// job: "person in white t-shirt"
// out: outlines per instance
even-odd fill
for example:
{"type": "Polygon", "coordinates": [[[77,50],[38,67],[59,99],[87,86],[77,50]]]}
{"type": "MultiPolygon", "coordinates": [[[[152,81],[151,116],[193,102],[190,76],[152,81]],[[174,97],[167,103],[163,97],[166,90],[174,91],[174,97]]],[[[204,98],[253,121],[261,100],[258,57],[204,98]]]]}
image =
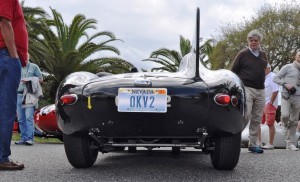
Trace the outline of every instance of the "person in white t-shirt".
{"type": "MultiPolygon", "coordinates": [[[[276,112],[278,105],[278,97],[277,97],[279,89],[279,85],[274,82],[273,81],[273,77],[276,75],[271,71],[271,67],[268,63],[266,70],[265,68],[265,73],[266,75],[264,84],[265,86],[265,105],[263,111],[262,124],[267,124],[269,128],[269,142],[265,145],[261,147],[264,149],[274,149],[274,145],[273,144],[275,133],[275,129],[274,125],[276,116],[276,112]]],[[[259,130],[258,138],[258,142],[261,143],[261,133],[259,130]]]]}

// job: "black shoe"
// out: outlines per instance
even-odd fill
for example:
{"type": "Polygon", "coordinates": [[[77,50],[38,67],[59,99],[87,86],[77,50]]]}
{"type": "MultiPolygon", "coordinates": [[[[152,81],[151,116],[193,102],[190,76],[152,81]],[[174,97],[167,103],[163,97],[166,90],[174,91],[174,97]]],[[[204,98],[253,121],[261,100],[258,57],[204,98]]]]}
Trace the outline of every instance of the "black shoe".
{"type": "Polygon", "coordinates": [[[10,161],[4,163],[0,163],[0,170],[22,170],[24,168],[24,164],[23,164],[16,162],[11,161],[13,160],[8,160],[10,161]]]}

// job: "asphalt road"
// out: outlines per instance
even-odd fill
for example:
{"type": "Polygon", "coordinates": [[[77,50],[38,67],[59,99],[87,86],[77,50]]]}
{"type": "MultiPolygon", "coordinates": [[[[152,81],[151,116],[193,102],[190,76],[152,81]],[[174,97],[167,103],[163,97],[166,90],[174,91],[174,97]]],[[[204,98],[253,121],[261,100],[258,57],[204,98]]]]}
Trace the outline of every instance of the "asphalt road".
{"type": "Polygon", "coordinates": [[[175,182],[194,181],[271,181],[300,181],[300,151],[291,151],[283,149],[276,149],[271,151],[267,151],[263,154],[252,154],[243,148],[241,153],[240,160],[236,168],[232,171],[219,171],[214,169],[211,165],[209,155],[201,154],[197,151],[193,149],[183,149],[181,153],[180,157],[173,156],[168,148],[147,152],[145,149],[134,154],[125,152],[119,152],[104,154],[99,153],[98,159],[92,168],[84,169],[74,169],[68,162],[64,152],[63,144],[35,144],[32,146],[18,146],[12,143],[12,158],[24,162],[26,168],[21,171],[0,171],[0,181],[7,182],[14,181],[30,182],[41,181],[45,182],[52,181],[62,181],[67,182],[83,181],[87,182],[92,181],[106,181],[104,182],[117,181],[139,182],[148,181],[162,182],[169,181],[175,182]]]}

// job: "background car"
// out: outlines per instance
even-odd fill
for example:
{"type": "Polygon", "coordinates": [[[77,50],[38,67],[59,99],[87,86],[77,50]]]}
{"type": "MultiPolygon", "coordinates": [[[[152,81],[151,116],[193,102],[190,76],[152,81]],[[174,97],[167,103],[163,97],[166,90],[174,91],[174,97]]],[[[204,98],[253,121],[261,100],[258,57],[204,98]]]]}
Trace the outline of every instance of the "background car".
{"type": "Polygon", "coordinates": [[[48,138],[52,137],[53,138],[57,138],[63,141],[63,137],[62,133],[57,124],[55,109],[55,104],[51,104],[42,108],[36,112],[35,113],[35,125],[36,129],[42,132],[44,137],[48,137],[48,138]]]}
{"type": "Polygon", "coordinates": [[[13,131],[14,133],[18,133],[20,130],[19,131],[19,126],[17,116],[16,116],[13,127],[13,131]]]}
{"type": "MultiPolygon", "coordinates": [[[[57,138],[62,141],[63,141],[63,137],[62,133],[57,124],[56,116],[55,111],[55,105],[53,104],[51,104],[35,111],[34,115],[35,129],[35,136],[50,138],[57,138]]],[[[16,120],[14,122],[14,126],[13,131],[16,132],[20,132],[19,128],[19,124],[16,116],[16,120]]]]}
{"type": "MultiPolygon", "coordinates": [[[[286,148],[285,137],[282,133],[283,128],[283,124],[280,122],[275,122],[274,127],[275,125],[275,133],[274,140],[273,144],[275,148],[286,148]]],[[[264,145],[268,143],[269,139],[269,127],[265,124],[261,124],[261,136],[262,144],[264,145]]],[[[242,147],[248,147],[249,135],[249,124],[248,124],[242,133],[242,147]]],[[[300,145],[300,131],[298,130],[297,130],[295,140],[294,138],[294,143],[298,148],[300,145]]]]}

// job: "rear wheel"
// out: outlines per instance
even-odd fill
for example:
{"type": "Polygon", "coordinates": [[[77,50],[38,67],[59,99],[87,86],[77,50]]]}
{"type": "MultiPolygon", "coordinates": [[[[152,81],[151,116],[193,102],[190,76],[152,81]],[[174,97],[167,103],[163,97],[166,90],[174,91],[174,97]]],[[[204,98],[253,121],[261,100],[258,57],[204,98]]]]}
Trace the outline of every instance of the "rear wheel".
{"type": "Polygon", "coordinates": [[[128,152],[131,153],[136,153],[136,147],[131,146],[129,147],[128,148],[128,152]]]}
{"type": "Polygon", "coordinates": [[[96,160],[98,155],[98,149],[96,148],[92,148],[91,145],[91,140],[86,135],[82,136],[72,135],[68,135],[64,134],[64,145],[67,158],[71,165],[76,168],[87,168],[92,166],[96,160]]]}
{"type": "Polygon", "coordinates": [[[59,135],[57,138],[62,142],[64,142],[63,137],[63,135],[59,135]]]}
{"type": "Polygon", "coordinates": [[[125,147],[116,147],[112,148],[115,149],[112,151],[124,151],[125,149],[125,147]]]}
{"type": "Polygon", "coordinates": [[[240,154],[241,146],[241,132],[240,132],[236,134],[228,137],[223,137],[215,138],[214,141],[214,151],[211,152],[211,161],[215,169],[224,170],[230,170],[234,169],[238,162],[240,154]]]}
{"type": "Polygon", "coordinates": [[[172,147],[172,154],[176,155],[180,155],[180,147],[172,147]]]}

